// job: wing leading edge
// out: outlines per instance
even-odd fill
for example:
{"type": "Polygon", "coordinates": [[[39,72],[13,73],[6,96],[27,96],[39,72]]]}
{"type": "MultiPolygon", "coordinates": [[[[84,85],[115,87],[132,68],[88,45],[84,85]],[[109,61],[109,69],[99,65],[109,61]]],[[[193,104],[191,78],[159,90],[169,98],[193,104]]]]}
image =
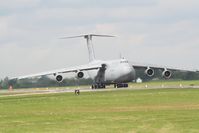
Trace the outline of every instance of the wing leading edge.
{"type": "Polygon", "coordinates": [[[144,68],[148,69],[146,68],[159,69],[164,70],[167,69],[165,70],[175,71],[190,72],[198,72],[198,70],[190,69],[177,68],[165,66],[160,66],[151,64],[147,64],[137,63],[131,62],[131,66],[135,68],[135,69],[138,68],[138,69],[140,68],[144,68]]]}
{"type": "Polygon", "coordinates": [[[167,70],[171,71],[175,71],[190,72],[199,72],[198,70],[191,69],[177,68],[165,66],[161,66],[152,64],[146,64],[140,63],[130,62],[131,66],[135,68],[136,69],[142,68],[145,69],[149,68],[154,69],[167,70]]]}
{"type": "Polygon", "coordinates": [[[95,70],[101,68],[101,65],[92,65],[86,64],[88,65],[83,65],[75,67],[66,68],[54,70],[45,72],[37,73],[38,74],[33,74],[22,76],[10,78],[13,79],[17,79],[21,80],[19,79],[33,78],[43,76],[55,75],[60,74],[69,73],[76,72],[74,73],[81,71],[95,70]]]}
{"type": "Polygon", "coordinates": [[[164,79],[169,79],[172,75],[172,73],[176,71],[183,72],[192,72],[197,73],[198,71],[199,70],[184,69],[169,67],[154,65],[149,64],[135,63],[131,63],[133,62],[130,63],[133,68],[138,70],[141,69],[145,69],[144,73],[148,76],[150,77],[154,76],[155,72],[154,70],[161,70],[162,72],[162,77],[166,78],[164,79]]]}

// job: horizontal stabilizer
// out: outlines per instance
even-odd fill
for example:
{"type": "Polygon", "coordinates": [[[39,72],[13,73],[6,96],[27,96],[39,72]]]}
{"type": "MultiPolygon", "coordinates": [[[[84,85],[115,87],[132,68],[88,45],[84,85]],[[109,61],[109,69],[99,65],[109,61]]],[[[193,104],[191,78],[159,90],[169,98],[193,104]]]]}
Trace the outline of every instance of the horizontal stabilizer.
{"type": "Polygon", "coordinates": [[[67,37],[63,37],[59,39],[64,39],[77,38],[83,37],[86,38],[92,38],[93,36],[100,37],[114,37],[116,36],[108,35],[104,35],[92,34],[89,34],[85,35],[73,36],[67,37]]]}

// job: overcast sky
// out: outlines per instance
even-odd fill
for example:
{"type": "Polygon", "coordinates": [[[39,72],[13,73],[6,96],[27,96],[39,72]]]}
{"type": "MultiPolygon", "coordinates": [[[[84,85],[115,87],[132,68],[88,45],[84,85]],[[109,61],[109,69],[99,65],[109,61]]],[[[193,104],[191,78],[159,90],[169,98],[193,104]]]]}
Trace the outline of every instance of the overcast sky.
{"type": "Polygon", "coordinates": [[[172,66],[177,67],[199,69],[199,63],[199,1],[197,0],[0,0],[0,78],[17,76],[40,72],[77,65],[88,63],[88,54],[85,40],[83,38],[64,40],[58,39],[59,37],[91,33],[115,35],[117,38],[94,38],[94,46],[97,59],[115,59],[119,58],[120,53],[130,61],[172,66]]]}

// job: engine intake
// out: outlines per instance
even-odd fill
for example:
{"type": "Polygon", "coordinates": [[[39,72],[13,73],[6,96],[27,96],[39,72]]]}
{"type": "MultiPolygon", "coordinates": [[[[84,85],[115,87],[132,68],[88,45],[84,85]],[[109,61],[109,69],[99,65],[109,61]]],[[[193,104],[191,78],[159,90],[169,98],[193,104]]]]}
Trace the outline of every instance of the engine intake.
{"type": "Polygon", "coordinates": [[[172,76],[171,71],[167,70],[164,70],[162,74],[163,77],[167,79],[168,79],[172,76]]]}
{"type": "Polygon", "coordinates": [[[77,74],[77,78],[83,78],[84,77],[84,73],[82,72],[78,72],[77,74]]]}
{"type": "Polygon", "coordinates": [[[154,70],[150,68],[148,68],[145,70],[145,74],[150,77],[152,77],[154,74],[154,70]]]}
{"type": "Polygon", "coordinates": [[[63,80],[63,76],[59,75],[58,76],[57,74],[56,79],[58,82],[62,82],[63,80]]]}

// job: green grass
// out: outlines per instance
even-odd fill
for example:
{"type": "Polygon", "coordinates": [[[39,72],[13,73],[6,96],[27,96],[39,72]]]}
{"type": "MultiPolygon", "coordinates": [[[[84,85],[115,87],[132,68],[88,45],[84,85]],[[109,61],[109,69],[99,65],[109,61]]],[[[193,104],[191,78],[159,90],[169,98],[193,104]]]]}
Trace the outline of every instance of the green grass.
{"type": "Polygon", "coordinates": [[[128,84],[133,88],[145,88],[146,84],[148,87],[148,88],[153,87],[151,88],[156,87],[163,87],[161,86],[168,87],[186,87],[195,86],[199,86],[199,80],[189,80],[191,81],[179,80],[180,81],[176,80],[178,81],[172,80],[163,80],[161,81],[154,81],[139,83],[134,83],[128,84]]]}
{"type": "Polygon", "coordinates": [[[83,133],[157,133],[199,133],[199,89],[153,89],[151,90],[130,90],[103,92],[86,92],[76,97],[73,93],[53,94],[39,95],[25,96],[3,97],[0,98],[0,132],[21,133],[25,132],[38,133],[55,133],[60,132],[64,133],[68,132],[83,133]]]}

